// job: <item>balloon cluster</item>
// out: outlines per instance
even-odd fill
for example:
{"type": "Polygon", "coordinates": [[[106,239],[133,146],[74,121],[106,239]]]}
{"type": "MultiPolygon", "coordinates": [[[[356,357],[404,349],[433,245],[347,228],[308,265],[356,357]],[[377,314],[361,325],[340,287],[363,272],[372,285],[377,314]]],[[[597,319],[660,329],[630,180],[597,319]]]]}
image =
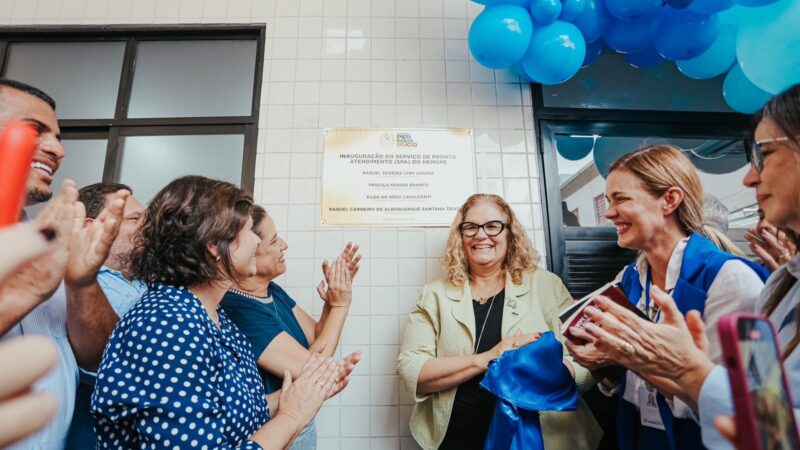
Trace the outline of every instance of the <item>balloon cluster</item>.
{"type": "Polygon", "coordinates": [[[750,114],[761,108],[768,98],[800,81],[800,0],[472,0],[487,7],[473,20],[469,34],[469,47],[475,59],[485,67],[493,69],[513,68],[523,80],[549,85],[563,83],[599,58],[607,48],[623,54],[627,62],[636,68],[650,68],[667,61],[673,61],[683,74],[694,79],[707,79],[725,74],[723,96],[733,110],[750,114]]]}

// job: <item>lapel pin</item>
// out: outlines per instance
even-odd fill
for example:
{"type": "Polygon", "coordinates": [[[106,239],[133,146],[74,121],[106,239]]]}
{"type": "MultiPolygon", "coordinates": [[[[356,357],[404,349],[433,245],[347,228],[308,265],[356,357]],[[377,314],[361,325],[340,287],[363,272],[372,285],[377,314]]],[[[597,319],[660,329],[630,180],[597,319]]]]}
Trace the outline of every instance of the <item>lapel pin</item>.
{"type": "Polygon", "coordinates": [[[507,303],[507,307],[508,306],[512,308],[516,308],[517,307],[517,303],[515,299],[509,299],[507,303]]]}

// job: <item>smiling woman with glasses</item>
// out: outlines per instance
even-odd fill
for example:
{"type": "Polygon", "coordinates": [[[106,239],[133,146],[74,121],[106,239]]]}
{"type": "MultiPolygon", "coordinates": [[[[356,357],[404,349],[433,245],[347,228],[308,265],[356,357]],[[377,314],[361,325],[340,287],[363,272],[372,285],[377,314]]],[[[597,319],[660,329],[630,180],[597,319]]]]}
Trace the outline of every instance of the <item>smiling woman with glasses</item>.
{"type": "MultiPolygon", "coordinates": [[[[538,265],[539,255],[533,248],[526,232],[505,200],[496,195],[475,194],[462,205],[452,223],[443,261],[446,277],[427,284],[417,301],[406,328],[398,364],[399,377],[415,401],[410,424],[412,434],[423,449],[484,449],[496,404],[495,396],[478,386],[490,363],[505,353],[535,341],[542,333],[552,331],[560,339],[558,312],[572,304],[572,299],[560,279],[538,265]]],[[[585,404],[579,399],[577,410],[568,412],[540,412],[541,433],[547,449],[588,449],[596,447],[601,434],[599,427],[585,404]]],[[[575,365],[557,349],[555,359],[564,363],[549,365],[546,369],[558,373],[559,368],[569,384],[574,379],[581,391],[588,390],[594,383],[587,370],[575,365]]]]}
{"type": "Polygon", "coordinates": [[[505,229],[506,225],[504,222],[496,220],[494,221],[490,221],[480,225],[470,222],[463,222],[459,225],[459,229],[462,235],[468,237],[475,237],[481,228],[487,236],[492,237],[499,235],[505,229]]]}

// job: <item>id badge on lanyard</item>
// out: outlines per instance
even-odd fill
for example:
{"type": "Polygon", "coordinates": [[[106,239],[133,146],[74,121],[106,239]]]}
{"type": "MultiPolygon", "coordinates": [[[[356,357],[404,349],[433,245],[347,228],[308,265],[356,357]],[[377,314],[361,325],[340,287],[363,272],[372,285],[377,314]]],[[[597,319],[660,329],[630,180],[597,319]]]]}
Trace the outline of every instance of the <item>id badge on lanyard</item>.
{"type": "Polygon", "coordinates": [[[657,399],[657,390],[648,383],[643,380],[639,380],[640,382],[638,388],[639,408],[641,425],[661,430],[666,430],[660,414],[657,399]]]}

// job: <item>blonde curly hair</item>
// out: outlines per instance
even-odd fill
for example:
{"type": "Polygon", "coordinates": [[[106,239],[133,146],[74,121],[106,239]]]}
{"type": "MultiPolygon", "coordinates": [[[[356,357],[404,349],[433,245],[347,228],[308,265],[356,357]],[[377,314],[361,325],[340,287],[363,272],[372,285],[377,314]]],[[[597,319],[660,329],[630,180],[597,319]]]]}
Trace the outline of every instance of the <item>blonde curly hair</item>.
{"type": "Polygon", "coordinates": [[[444,256],[442,260],[442,265],[449,281],[456,286],[462,286],[469,280],[470,272],[469,265],[463,247],[459,226],[464,220],[469,209],[481,201],[488,201],[496,205],[506,218],[506,228],[509,234],[508,239],[508,250],[502,267],[511,274],[512,280],[515,284],[521,284],[523,273],[536,270],[540,257],[538,253],[533,247],[525,230],[506,201],[501,196],[490,194],[474,194],[468,198],[458,211],[451,225],[444,256]]]}

